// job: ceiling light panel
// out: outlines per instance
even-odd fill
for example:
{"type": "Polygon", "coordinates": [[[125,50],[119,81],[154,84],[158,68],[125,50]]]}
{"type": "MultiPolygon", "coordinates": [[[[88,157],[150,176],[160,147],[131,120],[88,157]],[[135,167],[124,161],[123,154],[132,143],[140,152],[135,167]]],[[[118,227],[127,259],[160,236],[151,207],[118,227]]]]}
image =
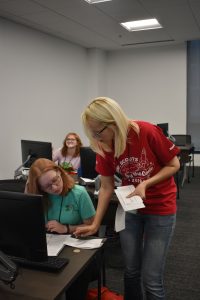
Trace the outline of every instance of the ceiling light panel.
{"type": "Polygon", "coordinates": [[[158,20],[154,18],[152,19],[147,19],[143,20],[133,21],[128,22],[120,23],[123,27],[129,31],[137,31],[146,30],[162,28],[161,24],[157,21],[158,20]]]}
{"type": "Polygon", "coordinates": [[[113,1],[111,0],[84,0],[90,4],[93,4],[102,2],[113,1]]]}

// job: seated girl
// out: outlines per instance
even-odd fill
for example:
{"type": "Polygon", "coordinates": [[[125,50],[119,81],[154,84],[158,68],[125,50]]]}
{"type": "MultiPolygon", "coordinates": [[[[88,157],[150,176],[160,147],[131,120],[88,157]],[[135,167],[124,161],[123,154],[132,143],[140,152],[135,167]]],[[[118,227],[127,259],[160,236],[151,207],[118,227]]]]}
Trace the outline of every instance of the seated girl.
{"type": "MultiPolygon", "coordinates": [[[[63,234],[70,234],[74,232],[77,226],[91,225],[94,219],[95,211],[93,204],[89,195],[84,187],[75,184],[73,179],[59,166],[54,162],[44,158],[39,158],[31,166],[29,172],[29,176],[26,184],[25,193],[41,194],[44,195],[44,210],[46,221],[46,228],[48,232],[63,234]]],[[[84,300],[86,296],[87,291],[90,280],[90,274],[92,273],[95,266],[91,263],[70,287],[67,291],[66,294],[67,299],[74,300],[84,300]]]]}

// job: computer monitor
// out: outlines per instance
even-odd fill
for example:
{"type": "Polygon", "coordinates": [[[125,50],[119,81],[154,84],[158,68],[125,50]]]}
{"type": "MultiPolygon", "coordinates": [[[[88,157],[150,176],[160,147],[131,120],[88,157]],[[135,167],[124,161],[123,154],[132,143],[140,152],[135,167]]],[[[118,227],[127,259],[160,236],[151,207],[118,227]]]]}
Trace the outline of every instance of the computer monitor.
{"type": "Polygon", "coordinates": [[[52,144],[49,142],[36,141],[26,140],[21,140],[22,161],[23,164],[26,160],[28,160],[24,165],[24,167],[30,168],[30,167],[35,160],[39,158],[46,158],[52,160],[52,144]]]}
{"type": "Polygon", "coordinates": [[[98,174],[95,169],[96,163],[96,153],[88,146],[89,147],[84,146],[86,147],[81,147],[80,150],[81,168],[81,176],[85,178],[93,179],[97,177],[98,174]]]}
{"type": "Polygon", "coordinates": [[[164,135],[168,137],[169,136],[169,132],[167,131],[169,131],[168,126],[169,128],[168,123],[160,123],[156,125],[161,128],[163,131],[164,135]]]}
{"type": "Polygon", "coordinates": [[[42,199],[41,195],[26,194],[22,193],[5,191],[0,191],[0,248],[5,254],[25,258],[34,261],[43,261],[47,259],[47,247],[44,212],[43,208],[42,199]]]}

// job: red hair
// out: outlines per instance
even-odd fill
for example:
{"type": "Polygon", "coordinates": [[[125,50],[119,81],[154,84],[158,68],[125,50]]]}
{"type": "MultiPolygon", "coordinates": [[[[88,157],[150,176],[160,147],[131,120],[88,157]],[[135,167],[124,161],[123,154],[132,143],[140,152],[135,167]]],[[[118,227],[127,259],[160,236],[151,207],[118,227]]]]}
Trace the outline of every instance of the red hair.
{"type": "Polygon", "coordinates": [[[70,135],[73,135],[75,138],[77,142],[76,150],[74,156],[75,157],[80,155],[80,149],[82,146],[83,145],[81,140],[78,134],[74,133],[75,132],[71,132],[67,134],[63,142],[63,148],[62,146],[61,152],[64,157],[67,156],[68,148],[66,144],[66,141],[70,135]]]}
{"type": "Polygon", "coordinates": [[[26,186],[26,191],[27,193],[36,194],[41,194],[45,196],[43,201],[47,202],[47,193],[41,190],[40,186],[39,185],[39,178],[45,173],[50,170],[60,171],[61,177],[63,181],[63,189],[61,195],[65,195],[74,187],[75,183],[74,179],[63,170],[60,166],[56,165],[53,161],[43,158],[38,158],[40,159],[35,160],[33,164],[31,166],[29,172],[29,174],[26,186]]]}

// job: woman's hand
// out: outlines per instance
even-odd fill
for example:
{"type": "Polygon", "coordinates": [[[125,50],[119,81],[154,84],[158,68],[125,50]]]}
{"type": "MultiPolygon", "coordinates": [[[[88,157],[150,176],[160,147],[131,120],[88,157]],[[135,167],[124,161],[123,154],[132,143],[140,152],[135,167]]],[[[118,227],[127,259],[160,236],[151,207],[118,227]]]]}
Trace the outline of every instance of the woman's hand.
{"type": "Polygon", "coordinates": [[[131,198],[130,197],[138,195],[139,196],[144,200],[146,197],[146,186],[145,181],[144,181],[140,183],[131,194],[128,195],[127,198],[131,198]]]}
{"type": "Polygon", "coordinates": [[[177,172],[180,167],[180,162],[176,155],[175,157],[170,160],[163,168],[161,168],[159,172],[154,175],[154,176],[147,179],[139,184],[132,193],[127,196],[127,198],[137,195],[139,196],[144,200],[146,196],[146,190],[150,187],[155,185],[172,176],[177,172]]]}
{"type": "Polygon", "coordinates": [[[64,225],[55,220],[50,220],[52,221],[48,221],[46,224],[46,228],[48,232],[55,232],[61,234],[67,233],[67,230],[66,225],[64,225]]]}
{"type": "Polygon", "coordinates": [[[98,231],[98,227],[93,224],[90,225],[79,226],[78,225],[73,233],[74,235],[78,237],[79,236],[83,237],[91,235],[93,235],[98,231]]]}

